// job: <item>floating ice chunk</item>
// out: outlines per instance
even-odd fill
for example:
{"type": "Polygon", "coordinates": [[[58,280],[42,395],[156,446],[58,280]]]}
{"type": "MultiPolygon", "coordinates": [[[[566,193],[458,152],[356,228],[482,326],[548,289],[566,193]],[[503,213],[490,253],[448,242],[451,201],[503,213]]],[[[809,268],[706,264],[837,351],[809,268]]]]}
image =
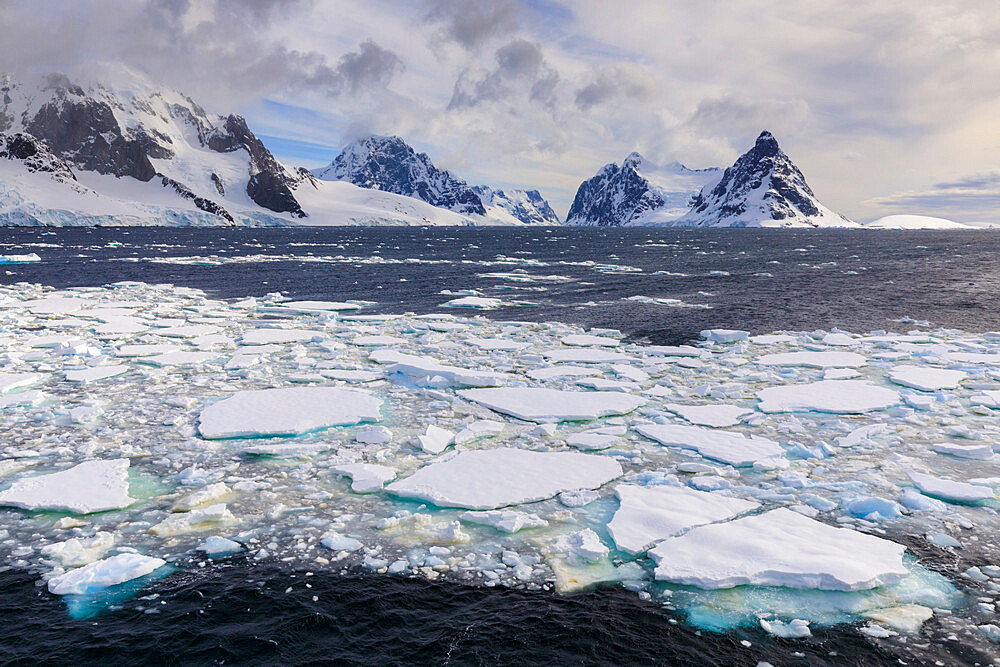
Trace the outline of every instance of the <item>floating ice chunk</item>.
{"type": "Polygon", "coordinates": [[[748,332],[744,331],[724,329],[709,329],[700,331],[701,338],[716,343],[733,343],[747,340],[749,336],[748,332]]]}
{"type": "Polygon", "coordinates": [[[697,527],[682,536],[667,539],[648,552],[657,565],[654,578],[709,589],[728,588],[744,585],[771,586],[847,591],[862,590],[895,583],[910,575],[903,563],[904,545],[849,529],[832,527],[786,508],[778,508],[765,513],[728,522],[697,527]]]}
{"type": "Polygon", "coordinates": [[[959,503],[974,503],[996,497],[993,490],[989,487],[951,480],[920,473],[910,470],[907,475],[916,487],[923,493],[948,502],[959,503]]]}
{"type": "Polygon", "coordinates": [[[59,472],[19,479],[9,488],[0,493],[0,505],[32,510],[66,511],[84,514],[124,508],[136,502],[129,494],[128,470],[130,463],[128,459],[86,461],[59,472]]]}
{"type": "Polygon", "coordinates": [[[216,502],[232,493],[231,489],[223,482],[216,482],[205,486],[195,492],[176,502],[173,507],[173,511],[184,512],[189,511],[203,505],[216,502]]]}
{"type": "Polygon", "coordinates": [[[565,556],[569,563],[574,564],[602,559],[609,554],[609,548],[601,542],[600,537],[590,527],[586,529],[562,535],[555,539],[551,545],[551,550],[565,556]]]}
{"type": "Polygon", "coordinates": [[[558,365],[549,367],[535,368],[528,371],[527,374],[530,378],[541,381],[552,379],[593,376],[601,373],[600,369],[568,365],[558,365]]]}
{"type": "Polygon", "coordinates": [[[620,485],[614,490],[621,504],[607,528],[619,550],[632,554],[641,553],[657,542],[692,527],[727,519],[760,506],[757,502],[724,496],[683,487],[663,486],[645,487],[633,485],[620,485]]]}
{"type": "Polygon", "coordinates": [[[933,610],[926,606],[914,604],[905,604],[894,607],[876,609],[863,612],[861,615],[905,633],[914,634],[918,632],[923,623],[933,617],[933,610]]]}
{"type": "Polygon", "coordinates": [[[178,351],[181,349],[175,345],[169,344],[129,344],[118,347],[115,351],[115,355],[121,357],[146,357],[160,355],[178,351]]]}
{"type": "Polygon", "coordinates": [[[996,353],[957,352],[952,352],[944,355],[944,361],[951,363],[960,363],[979,364],[1000,366],[1000,354],[996,353]]]}
{"type": "Polygon", "coordinates": [[[827,333],[822,340],[823,344],[837,346],[855,346],[860,344],[860,341],[845,333],[827,333]]]}
{"type": "Polygon", "coordinates": [[[526,342],[500,338],[486,338],[468,337],[464,341],[481,349],[491,351],[514,351],[523,349],[531,344],[526,342]]]}
{"type": "Polygon", "coordinates": [[[207,407],[201,412],[198,429],[202,436],[209,439],[263,436],[294,435],[340,425],[352,425],[362,422],[379,420],[381,401],[368,393],[357,390],[328,387],[285,387],[272,389],[241,391],[207,407]]]}
{"type": "Polygon", "coordinates": [[[685,345],[680,346],[646,346],[642,348],[643,353],[649,356],[678,357],[689,357],[693,358],[702,356],[703,350],[693,346],[685,345]]]}
{"type": "Polygon", "coordinates": [[[154,333],[162,336],[176,338],[193,338],[211,334],[215,334],[219,332],[218,328],[210,325],[198,324],[193,325],[182,325],[162,328],[154,330],[154,333]]]}
{"type": "Polygon", "coordinates": [[[237,519],[222,502],[204,507],[192,509],[190,512],[172,514],[162,521],[150,528],[150,533],[163,537],[175,536],[182,534],[216,529],[236,523],[237,519]]]}
{"type": "Polygon", "coordinates": [[[48,590],[55,595],[82,594],[90,593],[147,575],[166,564],[165,560],[134,553],[122,553],[81,567],[52,578],[47,581],[48,590]]]}
{"type": "Polygon", "coordinates": [[[505,379],[505,374],[489,371],[468,369],[445,365],[433,358],[405,354],[389,349],[373,351],[369,358],[379,364],[391,364],[387,369],[388,373],[398,373],[406,376],[415,382],[432,386],[457,386],[488,387],[502,384],[505,379]]]}
{"type": "Polygon", "coordinates": [[[101,366],[89,367],[77,370],[69,370],[64,373],[67,381],[79,383],[83,384],[121,375],[128,371],[130,367],[123,365],[114,365],[110,366],[101,366]]]}
{"type": "Polygon", "coordinates": [[[966,459],[981,460],[991,460],[994,456],[994,450],[992,444],[968,445],[961,445],[949,443],[937,443],[930,446],[930,449],[940,454],[944,454],[966,459]]]}
{"type": "Polygon", "coordinates": [[[455,434],[452,432],[433,425],[429,425],[424,435],[417,436],[417,440],[422,451],[433,454],[441,453],[447,447],[455,441],[455,434]]]}
{"type": "Polygon", "coordinates": [[[462,521],[489,526],[506,533],[514,533],[526,528],[547,526],[548,522],[537,515],[515,510],[493,510],[489,511],[467,511],[458,516],[462,521]]]}
{"type": "Polygon", "coordinates": [[[848,368],[829,368],[824,370],[823,379],[826,380],[832,380],[853,379],[861,376],[861,373],[856,370],[848,368]]]}
{"type": "Polygon", "coordinates": [[[228,370],[234,370],[250,368],[261,363],[261,355],[257,354],[235,354],[224,364],[224,368],[228,370]]]}
{"type": "Polygon", "coordinates": [[[46,376],[39,373],[18,373],[4,372],[0,374],[0,394],[4,394],[24,388],[38,383],[44,380],[46,376]]]}
{"type": "Polygon", "coordinates": [[[291,311],[307,313],[311,312],[360,310],[363,306],[362,304],[350,302],[318,301],[302,300],[304,301],[293,301],[283,302],[279,304],[280,308],[291,311]]]}
{"type": "Polygon", "coordinates": [[[582,507],[595,501],[601,496],[597,491],[589,490],[568,490],[558,494],[559,503],[567,507],[582,507]]]}
{"type": "Polygon", "coordinates": [[[503,431],[504,423],[491,420],[478,420],[468,424],[454,436],[454,443],[457,445],[462,445],[477,439],[498,435],[503,431]]]}
{"type": "Polygon", "coordinates": [[[91,302],[80,298],[70,297],[46,297],[42,298],[20,302],[19,306],[36,315],[41,314],[56,315],[74,312],[95,305],[91,302]]]}
{"type": "Polygon", "coordinates": [[[779,620],[769,620],[762,618],[759,621],[761,628],[771,635],[782,638],[790,638],[795,639],[808,637],[812,634],[809,627],[809,621],[801,619],[794,619],[788,622],[784,622],[779,620]]]}
{"type": "Polygon", "coordinates": [[[297,329],[260,328],[250,330],[243,334],[239,341],[240,345],[249,345],[285,344],[296,342],[304,342],[316,340],[322,337],[321,332],[297,329]]]}
{"type": "Polygon", "coordinates": [[[41,549],[41,553],[47,558],[58,561],[64,567],[79,567],[95,561],[102,557],[105,553],[115,545],[115,535],[106,531],[100,531],[90,538],[72,538],[65,541],[47,545],[41,549]]]}
{"type": "Polygon", "coordinates": [[[595,377],[593,378],[585,378],[577,380],[576,384],[582,386],[598,390],[607,391],[628,391],[640,389],[638,384],[632,382],[595,377]]]}
{"type": "Polygon", "coordinates": [[[485,510],[546,499],[566,490],[597,488],[622,474],[621,466],[613,459],[603,456],[572,452],[538,452],[507,448],[464,451],[449,460],[433,463],[418,470],[410,477],[391,483],[386,489],[397,496],[421,499],[445,507],[459,507],[485,510]]]}
{"type": "Polygon", "coordinates": [[[824,380],[819,382],[769,387],[756,392],[760,402],[758,409],[766,413],[815,411],[842,414],[862,413],[886,408],[899,403],[899,394],[893,390],[862,380],[824,380]]]}
{"type": "Polygon", "coordinates": [[[219,536],[210,536],[197,546],[197,550],[201,551],[210,557],[214,557],[232,554],[242,551],[243,547],[240,543],[230,539],[219,536]]]}
{"type": "Polygon", "coordinates": [[[695,451],[705,457],[739,467],[750,466],[759,461],[784,456],[784,450],[777,442],[755,435],[747,436],[741,433],[717,430],[693,426],[670,424],[643,424],[634,427],[640,434],[657,441],[666,446],[674,446],[695,451]]]}
{"type": "Polygon", "coordinates": [[[160,367],[193,365],[205,363],[219,358],[219,354],[211,352],[189,351],[173,351],[149,357],[143,357],[138,361],[160,367]]]}
{"type": "Polygon", "coordinates": [[[886,376],[894,383],[924,391],[935,391],[943,389],[954,389],[959,387],[959,382],[967,377],[965,373],[961,371],[909,365],[903,365],[892,368],[886,376]]]}
{"type": "Polygon", "coordinates": [[[591,346],[614,347],[619,346],[621,342],[619,339],[602,336],[598,336],[581,334],[575,334],[562,337],[561,342],[566,345],[579,346],[591,346]]]}
{"type": "Polygon", "coordinates": [[[844,448],[854,447],[865,442],[869,442],[873,436],[887,431],[887,425],[880,423],[860,427],[851,431],[849,434],[839,437],[835,440],[837,446],[844,448]]]}
{"type": "Polygon", "coordinates": [[[876,521],[886,519],[892,519],[900,517],[901,513],[899,507],[895,502],[875,496],[864,496],[849,500],[844,503],[844,507],[851,515],[871,521],[876,521]]]}
{"type": "Polygon", "coordinates": [[[633,382],[640,383],[647,381],[650,377],[648,373],[636,367],[625,364],[613,364],[611,367],[612,371],[617,375],[633,382]]]}
{"type": "Polygon", "coordinates": [[[242,451],[247,454],[260,456],[279,457],[309,457],[331,449],[335,443],[327,442],[289,442],[270,444],[256,444],[251,440],[242,445],[242,451]]]}
{"type": "Polygon", "coordinates": [[[915,488],[911,487],[905,487],[900,498],[900,504],[912,510],[923,511],[931,511],[935,512],[945,510],[946,506],[942,501],[922,494],[915,488]]]}
{"type": "Polygon", "coordinates": [[[551,422],[592,420],[602,417],[629,413],[645,403],[645,399],[620,392],[580,392],[528,387],[493,388],[461,390],[456,393],[463,398],[478,403],[498,412],[529,421],[541,423],[551,422]]]}
{"type": "Polygon", "coordinates": [[[385,335],[361,335],[352,339],[350,342],[355,345],[365,347],[385,347],[395,345],[402,345],[406,344],[406,340],[395,336],[385,335]]]}
{"type": "Polygon", "coordinates": [[[606,449],[621,443],[621,438],[615,435],[592,432],[582,432],[569,435],[566,439],[567,444],[577,449],[589,451],[606,449]]]}
{"type": "Polygon", "coordinates": [[[441,307],[458,308],[467,308],[481,310],[493,310],[501,307],[503,303],[501,299],[484,297],[469,296],[459,298],[450,300],[440,305],[441,307]]]}
{"type": "Polygon", "coordinates": [[[985,624],[981,625],[978,625],[977,628],[983,636],[984,636],[991,642],[996,643],[1000,643],[1000,627],[995,624],[985,624]]]}
{"type": "Polygon", "coordinates": [[[350,477],[352,481],[351,490],[357,493],[369,493],[381,491],[385,483],[395,479],[396,471],[393,467],[364,463],[356,463],[335,466],[331,468],[333,472],[350,477]]]}
{"type": "Polygon", "coordinates": [[[543,350],[542,353],[549,361],[558,363],[562,362],[567,363],[601,363],[627,361],[630,357],[619,352],[614,352],[601,349],[582,348],[578,349],[557,349],[543,350]]]}
{"type": "Polygon", "coordinates": [[[364,444],[384,444],[390,442],[393,436],[392,432],[388,429],[382,426],[373,426],[356,433],[355,440],[364,444]]]}
{"type": "Polygon", "coordinates": [[[357,539],[345,536],[335,531],[331,531],[322,537],[320,541],[322,545],[331,550],[336,551],[344,551],[351,552],[359,550],[363,547],[363,543],[357,539]]]}
{"type": "Polygon", "coordinates": [[[800,351],[765,355],[757,359],[757,363],[764,365],[783,366],[796,366],[822,368],[856,368],[867,364],[867,359],[862,355],[853,352],[831,351],[800,351]]]}
{"type": "Polygon", "coordinates": [[[666,409],[678,415],[687,421],[697,425],[715,427],[727,427],[736,425],[746,416],[752,414],[754,410],[732,405],[720,404],[698,405],[686,405],[669,403],[664,405],[666,409]]]}
{"type": "Polygon", "coordinates": [[[35,253],[28,253],[26,254],[10,254],[0,255],[0,264],[15,264],[39,262],[41,261],[40,256],[35,253]]]}
{"type": "Polygon", "coordinates": [[[376,381],[384,378],[384,374],[379,372],[359,370],[329,369],[320,370],[321,375],[327,378],[347,382],[360,382],[362,383],[376,381]]]}

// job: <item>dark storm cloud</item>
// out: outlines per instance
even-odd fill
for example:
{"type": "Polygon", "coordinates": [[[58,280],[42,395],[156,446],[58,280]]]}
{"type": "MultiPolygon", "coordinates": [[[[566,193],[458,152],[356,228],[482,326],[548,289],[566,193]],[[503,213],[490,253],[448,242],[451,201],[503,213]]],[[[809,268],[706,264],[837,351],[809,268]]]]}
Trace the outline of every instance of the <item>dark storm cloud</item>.
{"type": "Polygon", "coordinates": [[[508,36],[518,29],[520,6],[512,0],[428,0],[429,8],[426,15],[426,21],[441,24],[444,36],[469,50],[477,50],[486,42],[494,38],[508,36]]]}

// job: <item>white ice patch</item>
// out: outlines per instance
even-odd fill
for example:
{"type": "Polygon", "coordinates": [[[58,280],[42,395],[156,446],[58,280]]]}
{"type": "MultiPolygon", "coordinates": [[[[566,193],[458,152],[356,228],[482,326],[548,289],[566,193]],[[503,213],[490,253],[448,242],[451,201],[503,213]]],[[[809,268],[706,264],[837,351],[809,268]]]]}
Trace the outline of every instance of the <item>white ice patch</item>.
{"type": "Polygon", "coordinates": [[[390,364],[386,372],[402,374],[417,384],[432,386],[456,386],[489,387],[504,383],[505,374],[489,371],[467,369],[446,365],[433,358],[406,354],[389,349],[373,351],[369,358],[379,364],[390,364]]]}
{"type": "Polygon", "coordinates": [[[746,585],[775,586],[842,591],[864,590],[901,581],[910,573],[903,563],[904,545],[845,528],[835,528],[785,508],[778,508],[765,513],[728,522],[697,527],[682,536],[666,539],[649,552],[656,564],[655,579],[708,589],[729,588],[746,585]]]}
{"type": "Polygon", "coordinates": [[[712,427],[727,427],[734,426],[740,423],[744,417],[753,414],[754,410],[732,405],[720,404],[696,405],[686,405],[671,403],[666,403],[663,407],[693,424],[712,427]]]}
{"type": "Polygon", "coordinates": [[[961,503],[973,503],[995,498],[995,494],[990,487],[956,481],[916,472],[907,470],[907,475],[916,487],[924,494],[950,502],[961,503]]]}
{"type": "Polygon", "coordinates": [[[538,452],[507,448],[487,450],[464,451],[446,461],[433,463],[418,470],[410,477],[391,483],[386,489],[398,496],[428,501],[439,506],[486,510],[547,499],[563,491],[579,489],[595,489],[623,474],[621,466],[613,459],[602,456],[571,452],[538,452]]]}
{"type": "Polygon", "coordinates": [[[825,380],[813,383],[769,387],[756,392],[760,402],[757,409],[766,413],[795,412],[806,412],[811,411],[841,414],[854,414],[887,408],[899,403],[899,395],[895,391],[864,380],[825,380]]]}
{"type": "Polygon", "coordinates": [[[541,388],[517,387],[460,390],[456,393],[463,398],[478,403],[498,412],[525,420],[541,423],[565,421],[577,421],[592,420],[607,416],[627,414],[645,403],[645,399],[627,394],[616,392],[579,392],[541,388]]]}
{"type": "Polygon", "coordinates": [[[129,496],[128,472],[130,463],[128,459],[86,461],[61,472],[22,478],[0,493],[0,505],[32,510],[66,511],[81,514],[85,514],[123,508],[135,503],[135,499],[129,496]]]}
{"type": "Polygon", "coordinates": [[[641,553],[657,542],[692,527],[728,519],[760,506],[757,502],[694,490],[686,487],[662,486],[645,487],[634,485],[620,485],[614,490],[621,504],[607,527],[619,550],[632,554],[641,553]]]}
{"type": "Polygon", "coordinates": [[[784,456],[785,451],[777,442],[755,435],[748,436],[742,433],[710,429],[694,426],[667,424],[641,424],[634,427],[640,434],[666,445],[695,451],[705,457],[739,467],[753,465],[757,462],[784,456]]]}
{"type": "Polygon", "coordinates": [[[47,585],[50,592],[56,595],[85,594],[94,592],[147,575],[166,564],[165,560],[134,553],[122,553],[84,566],[48,580],[47,585]]]}
{"type": "Polygon", "coordinates": [[[544,527],[548,525],[547,521],[534,514],[513,510],[492,510],[488,511],[467,511],[458,516],[463,521],[492,527],[499,531],[506,533],[515,533],[525,528],[544,527]]]}
{"type": "Polygon", "coordinates": [[[757,359],[758,363],[763,365],[784,366],[795,366],[821,368],[857,368],[867,364],[867,359],[863,355],[851,352],[833,351],[801,351],[766,355],[757,359]]]}
{"type": "Polygon", "coordinates": [[[286,387],[273,389],[241,391],[207,407],[201,412],[198,429],[203,438],[212,439],[265,436],[283,436],[300,434],[340,425],[351,425],[363,422],[380,420],[381,401],[366,392],[328,387],[286,387]]]}
{"type": "Polygon", "coordinates": [[[111,366],[98,366],[75,370],[69,370],[64,373],[67,381],[84,384],[109,378],[124,374],[129,370],[128,366],[122,365],[115,365],[111,366]]]}
{"type": "Polygon", "coordinates": [[[966,373],[961,371],[909,365],[903,365],[892,368],[886,376],[894,383],[924,391],[936,391],[944,389],[957,389],[961,381],[967,377],[966,373]]]}
{"type": "Polygon", "coordinates": [[[396,471],[392,467],[374,464],[360,463],[354,463],[335,466],[331,468],[332,472],[350,477],[352,481],[351,490],[357,493],[369,493],[381,491],[385,483],[395,479],[396,471]]]}
{"type": "Polygon", "coordinates": [[[46,376],[39,373],[20,373],[4,372],[0,374],[0,394],[4,394],[18,390],[38,383],[44,380],[46,376]]]}

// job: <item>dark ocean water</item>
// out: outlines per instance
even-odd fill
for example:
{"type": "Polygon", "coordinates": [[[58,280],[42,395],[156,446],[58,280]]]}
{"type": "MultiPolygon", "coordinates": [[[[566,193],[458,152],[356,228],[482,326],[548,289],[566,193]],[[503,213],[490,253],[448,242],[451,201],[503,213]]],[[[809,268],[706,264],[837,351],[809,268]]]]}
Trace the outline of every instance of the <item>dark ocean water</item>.
{"type": "MultiPolygon", "coordinates": [[[[810,232],[757,230],[445,229],[328,228],[280,230],[0,229],[0,253],[38,252],[42,263],[0,266],[0,283],[27,281],[62,287],[135,280],[197,287],[216,297],[239,297],[281,291],[296,299],[362,299],[378,302],[365,312],[440,312],[441,290],[476,289],[487,295],[536,303],[483,313],[497,319],[555,320],[616,329],[654,343],[686,342],[704,328],[733,327],[760,333],[784,329],[908,330],[915,325],[904,317],[972,331],[1000,330],[1000,234],[985,232],[810,232]],[[562,276],[565,280],[513,281],[483,274],[520,270],[531,276],[562,276]],[[221,257],[212,265],[150,262],[148,258],[221,257]],[[712,307],[676,307],[626,300],[637,295],[712,307]],[[232,261],[256,255],[260,261],[232,261]]],[[[0,573],[0,663],[121,664],[555,664],[691,664],[860,665],[918,663],[972,664],[983,659],[960,645],[923,646],[918,636],[909,648],[871,643],[850,627],[816,628],[809,640],[779,640],[754,629],[725,635],[694,631],[679,618],[621,589],[609,588],[572,596],[482,588],[366,574],[309,576],[274,564],[248,564],[237,558],[179,571],[152,584],[120,608],[87,620],[70,620],[61,601],[39,586],[37,574],[13,570],[0,573]]]]}

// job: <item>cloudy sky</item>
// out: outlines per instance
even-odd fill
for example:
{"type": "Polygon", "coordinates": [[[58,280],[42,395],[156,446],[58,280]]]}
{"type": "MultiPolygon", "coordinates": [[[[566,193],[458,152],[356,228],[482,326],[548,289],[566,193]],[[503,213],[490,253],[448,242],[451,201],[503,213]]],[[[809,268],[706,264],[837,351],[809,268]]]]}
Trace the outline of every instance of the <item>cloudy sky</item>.
{"type": "Polygon", "coordinates": [[[537,187],[564,216],[579,183],[603,165],[636,150],[657,163],[678,160],[691,167],[728,166],[764,127],[772,131],[826,205],[862,222],[891,213],[910,212],[970,221],[1000,220],[1000,13],[992,1],[874,0],[862,4],[813,0],[468,0],[9,0],[0,2],[0,25],[7,26],[0,61],[3,70],[86,72],[99,62],[124,62],[155,80],[186,92],[214,112],[238,111],[283,161],[313,167],[329,162],[339,145],[365,133],[397,134],[470,182],[512,187],[537,187]]]}

